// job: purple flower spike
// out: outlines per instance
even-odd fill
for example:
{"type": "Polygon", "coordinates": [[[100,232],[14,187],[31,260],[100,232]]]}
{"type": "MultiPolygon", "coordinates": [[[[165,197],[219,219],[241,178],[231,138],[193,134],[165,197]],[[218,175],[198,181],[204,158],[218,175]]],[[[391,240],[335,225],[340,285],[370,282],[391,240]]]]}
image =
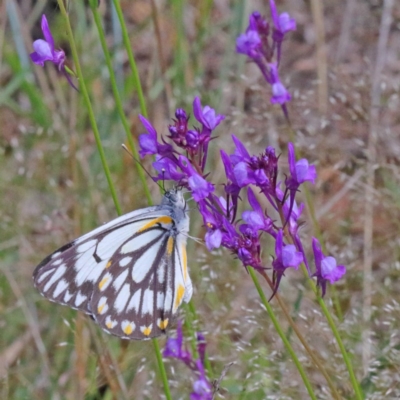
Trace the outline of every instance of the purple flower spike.
{"type": "Polygon", "coordinates": [[[282,105],[287,102],[291,100],[291,95],[289,92],[281,82],[279,78],[277,64],[270,64],[270,75],[271,79],[272,91],[271,103],[274,104],[278,103],[282,105]]]}
{"type": "Polygon", "coordinates": [[[322,292],[322,298],[326,292],[326,285],[328,280],[332,284],[340,279],[346,272],[346,267],[342,265],[337,265],[336,258],[329,256],[325,256],[322,251],[319,241],[315,238],[313,238],[312,243],[316,268],[316,271],[313,276],[317,277],[317,286],[321,288],[322,292]]]}
{"type": "Polygon", "coordinates": [[[207,105],[202,108],[200,98],[196,96],[193,103],[193,110],[195,118],[205,127],[211,131],[215,129],[225,117],[224,115],[217,115],[214,109],[207,105]]]}
{"type": "Polygon", "coordinates": [[[65,52],[62,50],[55,50],[55,45],[53,37],[50,30],[46,16],[44,14],[42,15],[41,26],[45,41],[42,39],[35,40],[33,43],[33,47],[35,51],[30,54],[31,59],[34,63],[43,67],[45,62],[49,61],[55,64],[58,69],[66,78],[68,82],[74,89],[78,90],[73,83],[69,74],[66,70],[65,65],[65,52]]]}

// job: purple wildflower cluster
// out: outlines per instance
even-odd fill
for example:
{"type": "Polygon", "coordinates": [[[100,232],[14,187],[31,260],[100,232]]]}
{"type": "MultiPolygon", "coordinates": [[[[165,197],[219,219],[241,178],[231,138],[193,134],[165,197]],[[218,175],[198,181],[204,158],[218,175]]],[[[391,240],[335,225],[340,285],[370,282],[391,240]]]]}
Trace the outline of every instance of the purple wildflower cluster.
{"type": "Polygon", "coordinates": [[[53,63],[58,69],[66,78],[68,82],[74,89],[78,90],[73,83],[65,65],[65,53],[62,49],[57,51],[55,48],[54,39],[52,35],[45,15],[42,15],[41,26],[44,37],[45,40],[39,39],[33,42],[33,47],[35,51],[30,54],[31,59],[34,63],[43,67],[45,61],[49,61],[53,63]]]}
{"type": "Polygon", "coordinates": [[[199,357],[197,360],[193,360],[192,355],[183,344],[182,322],[178,320],[177,333],[177,337],[168,339],[162,356],[166,357],[175,358],[180,360],[193,371],[197,374],[197,379],[193,384],[193,391],[190,395],[190,400],[212,400],[213,396],[211,385],[206,376],[204,365],[204,362],[206,346],[205,339],[201,333],[197,333],[197,350],[199,357]]]}
{"type": "Polygon", "coordinates": [[[314,183],[316,178],[316,168],[305,159],[296,160],[293,143],[288,143],[288,153],[289,173],[283,182],[278,182],[278,159],[275,149],[269,146],[260,155],[251,155],[241,141],[232,134],[235,150],[233,154],[228,154],[221,149],[220,154],[226,177],[223,196],[216,196],[214,186],[205,170],[208,148],[214,130],[224,118],[208,106],[202,107],[200,99],[196,97],[193,104],[194,115],[202,128],[188,129],[189,117],[184,110],[178,109],[175,114],[175,118],[169,128],[170,143],[163,138],[160,143],[156,131],[149,121],[142,117],[140,118],[148,133],[139,136],[140,156],[154,155],[156,159],[153,165],[157,173],[153,180],[171,180],[181,187],[187,188],[191,192],[201,214],[206,228],[205,241],[207,247],[210,251],[222,246],[230,250],[245,266],[261,270],[271,267],[274,286],[272,297],[276,292],[287,268],[297,268],[303,261],[310,275],[317,278],[317,284],[325,295],[327,281],[334,284],[345,272],[345,266],[337,266],[334,257],[325,257],[321,251],[317,239],[313,239],[316,271],[312,274],[299,233],[299,220],[304,204],[297,205],[295,198],[301,185],[308,181],[314,183]],[[269,235],[275,243],[275,256],[270,267],[262,263],[260,238],[264,234],[269,235]],[[283,224],[279,227],[258,199],[262,199],[263,203],[268,203],[273,210],[280,215],[283,224]],[[251,208],[238,215],[238,205],[241,200],[240,193],[246,190],[248,202],[251,208]]]}
{"type": "Polygon", "coordinates": [[[271,102],[280,104],[287,116],[287,111],[285,105],[286,102],[290,101],[291,97],[290,93],[281,82],[279,77],[278,70],[281,58],[281,49],[284,38],[287,33],[296,29],[296,21],[292,18],[286,12],[279,15],[274,0],[270,0],[270,7],[273,25],[272,30],[268,21],[260,15],[257,11],[252,13],[249,18],[249,24],[245,32],[238,37],[236,41],[236,52],[247,55],[259,68],[265,80],[271,85],[272,91],[271,102]]]}

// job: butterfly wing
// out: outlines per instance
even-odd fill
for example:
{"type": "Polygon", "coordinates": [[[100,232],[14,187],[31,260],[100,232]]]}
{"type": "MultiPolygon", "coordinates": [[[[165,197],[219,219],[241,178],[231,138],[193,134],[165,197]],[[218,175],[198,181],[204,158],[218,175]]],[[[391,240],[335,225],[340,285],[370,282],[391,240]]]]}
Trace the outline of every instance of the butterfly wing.
{"type": "Polygon", "coordinates": [[[184,276],[183,270],[180,266],[183,262],[183,257],[178,248],[178,243],[186,242],[180,233],[176,234],[169,230],[165,231],[159,228],[153,228],[143,233],[142,237],[135,237],[114,254],[109,269],[105,270],[99,280],[99,290],[95,290],[91,302],[92,313],[96,321],[103,329],[112,334],[128,339],[146,339],[158,336],[163,333],[174,318],[178,308],[183,300],[189,301],[191,294],[191,285],[189,275],[184,276]]]}
{"type": "Polygon", "coordinates": [[[184,279],[183,271],[184,255],[177,245],[186,248],[185,232],[176,231],[176,222],[167,211],[159,206],[136,211],[120,217],[64,246],[41,262],[35,270],[33,278],[35,286],[49,300],[81,310],[91,315],[106,331],[121,337],[141,339],[157,336],[164,330],[177,307],[169,307],[171,300],[180,304],[183,298],[187,300],[188,292],[184,295],[177,291],[180,283],[191,288],[190,278],[184,279]],[[178,295],[182,298],[178,303],[176,299],[178,295]]]}

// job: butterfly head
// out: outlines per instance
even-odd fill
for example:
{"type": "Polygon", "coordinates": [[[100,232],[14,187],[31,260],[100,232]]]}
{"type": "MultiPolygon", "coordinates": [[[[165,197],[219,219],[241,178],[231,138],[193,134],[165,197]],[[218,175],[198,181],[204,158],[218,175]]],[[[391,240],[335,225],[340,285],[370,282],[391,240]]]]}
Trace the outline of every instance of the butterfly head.
{"type": "Polygon", "coordinates": [[[186,208],[186,202],[183,196],[183,191],[179,188],[173,188],[173,189],[166,191],[166,192],[162,200],[161,205],[167,205],[171,207],[176,208],[183,210],[187,209],[186,208]]]}

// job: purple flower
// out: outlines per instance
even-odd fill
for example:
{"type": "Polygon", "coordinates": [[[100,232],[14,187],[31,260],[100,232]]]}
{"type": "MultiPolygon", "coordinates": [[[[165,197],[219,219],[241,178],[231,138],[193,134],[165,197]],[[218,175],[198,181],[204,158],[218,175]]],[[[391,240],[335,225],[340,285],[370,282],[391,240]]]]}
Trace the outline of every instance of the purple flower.
{"type": "Polygon", "coordinates": [[[143,116],[139,114],[139,118],[148,133],[146,134],[141,134],[139,137],[139,144],[140,148],[139,153],[142,158],[146,155],[152,155],[157,154],[158,148],[157,136],[157,132],[148,120],[143,116]]]}
{"type": "Polygon", "coordinates": [[[208,209],[207,204],[204,200],[199,203],[199,210],[203,218],[204,223],[207,229],[207,234],[206,232],[205,239],[206,245],[209,251],[220,247],[222,242],[223,233],[221,229],[222,227],[222,216],[217,213],[216,211],[212,212],[208,209]]]}
{"type": "Polygon", "coordinates": [[[281,82],[279,78],[277,64],[269,64],[270,68],[270,72],[272,91],[271,103],[274,104],[278,103],[282,105],[287,102],[291,100],[291,95],[289,92],[281,82]]]}
{"type": "Polygon", "coordinates": [[[45,40],[41,39],[35,40],[33,43],[33,47],[35,51],[30,54],[31,59],[34,63],[43,67],[45,62],[49,61],[55,64],[58,69],[66,78],[71,87],[72,87],[76,90],[78,90],[72,81],[70,75],[67,71],[65,65],[65,52],[62,50],[55,50],[55,45],[54,40],[49,27],[48,22],[44,14],[42,15],[41,26],[42,30],[45,40]]]}
{"type": "MultiPolygon", "coordinates": [[[[317,174],[315,166],[314,165],[310,165],[306,159],[302,159],[296,162],[295,153],[293,144],[289,142],[288,145],[288,160],[290,173],[290,177],[286,177],[285,184],[287,189],[290,193],[290,211],[292,208],[295,200],[295,196],[298,189],[301,184],[307,181],[311,181],[314,185],[317,174]]],[[[289,215],[291,211],[287,213],[289,215]]]]}
{"type": "Polygon", "coordinates": [[[303,260],[306,266],[309,275],[311,275],[311,271],[309,265],[298,231],[299,231],[299,226],[298,221],[304,208],[304,204],[302,203],[298,207],[295,200],[291,206],[289,197],[284,200],[284,194],[278,186],[276,189],[276,196],[280,203],[284,202],[283,206],[283,213],[286,223],[288,220],[289,226],[289,232],[292,238],[294,243],[299,251],[303,254],[303,260]]]}
{"type": "Polygon", "coordinates": [[[199,377],[193,384],[193,391],[190,395],[190,400],[212,400],[213,397],[212,388],[205,374],[203,363],[199,358],[195,363],[199,377]]]}
{"type": "MultiPolygon", "coordinates": [[[[162,157],[157,154],[156,157],[156,161],[152,164],[156,171],[159,172],[158,176],[153,179],[158,180],[172,180],[176,182],[181,182],[186,176],[185,174],[178,170],[178,166],[170,158],[162,157]]],[[[149,135],[144,135],[147,136],[149,135]]]]}
{"type": "Polygon", "coordinates": [[[211,183],[206,180],[198,173],[195,170],[188,159],[182,155],[178,157],[181,165],[182,170],[187,174],[188,178],[188,184],[191,190],[194,200],[198,202],[204,199],[211,193],[214,191],[214,187],[211,183]]]}
{"type": "Polygon", "coordinates": [[[45,40],[39,39],[33,42],[33,47],[35,52],[31,53],[30,56],[33,62],[43,67],[45,61],[51,61],[58,67],[59,71],[63,71],[64,67],[65,58],[65,54],[63,50],[55,50],[54,40],[48,25],[48,23],[45,15],[42,15],[41,26],[42,30],[45,40]]]}
{"type": "Polygon", "coordinates": [[[253,30],[249,30],[241,35],[236,39],[236,51],[241,54],[244,54],[251,58],[256,59],[261,57],[262,55],[260,51],[261,49],[261,40],[259,35],[257,31],[253,30]]]}
{"type": "Polygon", "coordinates": [[[278,289],[281,279],[285,272],[286,268],[292,267],[297,269],[303,260],[303,254],[297,251],[296,247],[293,245],[285,245],[283,241],[283,232],[280,228],[276,237],[275,250],[276,257],[272,263],[273,269],[273,274],[275,285],[273,293],[271,299],[275,294],[278,289]]]}
{"type": "Polygon", "coordinates": [[[229,215],[230,218],[234,219],[236,215],[238,200],[241,187],[238,183],[235,175],[232,163],[229,156],[222,150],[220,150],[221,159],[225,169],[225,174],[227,178],[227,182],[224,186],[226,194],[231,198],[232,202],[233,209],[232,215],[229,215]]]}
{"type": "Polygon", "coordinates": [[[239,139],[232,135],[233,140],[236,146],[235,154],[229,156],[233,166],[233,172],[237,185],[241,188],[253,183],[260,188],[266,194],[271,194],[275,197],[275,190],[277,174],[277,162],[278,160],[272,147],[267,147],[264,153],[258,156],[250,156],[246,149],[239,139]]]}
{"type": "Polygon", "coordinates": [[[325,256],[322,251],[319,241],[315,238],[313,238],[312,243],[316,268],[316,271],[313,276],[317,277],[317,286],[321,288],[322,292],[322,298],[326,292],[326,285],[328,280],[332,284],[340,279],[346,272],[346,267],[342,265],[337,265],[336,258],[329,256],[325,256]]]}
{"type": "Polygon", "coordinates": [[[167,144],[162,144],[158,143],[157,137],[157,133],[155,129],[149,121],[143,116],[139,114],[139,118],[148,133],[139,135],[139,144],[140,148],[139,153],[142,158],[146,155],[151,155],[158,154],[161,156],[171,156],[173,153],[173,149],[171,145],[167,144]]]}
{"type": "Polygon", "coordinates": [[[212,388],[210,383],[207,379],[203,363],[204,363],[205,351],[206,344],[205,343],[204,336],[200,333],[197,334],[197,348],[200,358],[194,361],[191,354],[183,346],[183,340],[182,323],[179,319],[177,330],[177,338],[167,338],[166,346],[163,352],[163,357],[169,357],[178,359],[185,363],[190,369],[196,373],[197,377],[196,381],[193,384],[193,390],[190,396],[190,400],[212,400],[212,388]]]}
{"type": "Polygon", "coordinates": [[[272,220],[264,214],[263,210],[257,200],[252,190],[248,187],[248,200],[254,211],[243,211],[242,216],[243,220],[255,231],[261,230],[267,232],[272,232],[271,228],[272,228],[273,224],[272,220]]]}
{"type": "Polygon", "coordinates": [[[219,125],[221,121],[225,119],[225,116],[221,115],[217,115],[214,109],[213,109],[207,105],[203,108],[202,107],[200,99],[196,96],[193,103],[193,110],[195,118],[205,127],[211,131],[215,129],[219,125]]]}
{"type": "Polygon", "coordinates": [[[288,156],[289,168],[291,176],[286,182],[287,187],[291,189],[295,187],[295,191],[303,182],[310,181],[314,184],[317,176],[315,165],[310,165],[306,159],[302,159],[296,162],[295,153],[293,144],[290,141],[288,144],[288,156]]]}
{"type": "Polygon", "coordinates": [[[184,349],[183,344],[183,340],[182,321],[179,319],[177,329],[177,338],[167,338],[166,345],[163,352],[163,357],[168,357],[180,359],[182,361],[187,365],[190,366],[191,362],[192,362],[192,358],[189,352],[184,349]]]}
{"type": "Polygon", "coordinates": [[[271,13],[275,28],[274,35],[274,41],[282,41],[284,36],[287,32],[296,30],[296,21],[292,18],[290,18],[289,14],[285,12],[279,15],[278,14],[276,6],[274,0],[270,0],[270,5],[271,13]]]}

